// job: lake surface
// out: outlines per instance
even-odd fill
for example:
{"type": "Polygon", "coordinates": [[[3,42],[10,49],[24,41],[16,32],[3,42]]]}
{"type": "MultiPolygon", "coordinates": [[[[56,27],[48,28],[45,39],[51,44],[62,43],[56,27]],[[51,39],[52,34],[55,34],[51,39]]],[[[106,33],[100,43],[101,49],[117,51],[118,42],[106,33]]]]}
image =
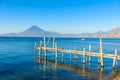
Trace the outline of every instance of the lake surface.
{"type": "MultiPolygon", "coordinates": [[[[38,59],[38,55],[34,56],[34,43],[36,42],[39,47],[40,41],[41,39],[43,42],[43,38],[38,38],[12,37],[0,37],[0,80],[100,80],[104,79],[106,80],[111,78],[115,73],[118,68],[119,70],[120,64],[120,60],[118,60],[118,65],[115,70],[112,70],[112,67],[113,59],[108,59],[104,58],[104,67],[102,73],[99,69],[98,62],[98,58],[96,57],[91,57],[91,63],[89,64],[82,64],[81,61],[82,58],[79,54],[78,56],[78,60],[75,59],[75,55],[72,55],[72,60],[70,63],[69,54],[70,53],[64,53],[64,61],[62,61],[61,54],[62,53],[58,53],[58,61],[53,61],[53,59],[52,52],[47,52],[47,60],[48,61],[44,60],[44,51],[42,54],[42,58],[40,59],[38,59]]],[[[54,41],[58,42],[58,48],[70,49],[83,50],[83,48],[86,48],[86,51],[88,51],[88,45],[91,44],[92,48],[91,52],[99,52],[99,38],[85,38],[85,40],[84,40],[80,38],[56,38],[56,40],[54,41]]],[[[120,56],[120,39],[118,38],[104,38],[103,41],[103,52],[106,53],[114,54],[114,50],[117,49],[118,49],[118,53],[120,56]]],[[[48,46],[52,47],[52,37],[48,46]]],[[[46,44],[48,41],[48,39],[46,39],[46,44]]],[[[38,50],[36,53],[38,54],[38,50]]]]}

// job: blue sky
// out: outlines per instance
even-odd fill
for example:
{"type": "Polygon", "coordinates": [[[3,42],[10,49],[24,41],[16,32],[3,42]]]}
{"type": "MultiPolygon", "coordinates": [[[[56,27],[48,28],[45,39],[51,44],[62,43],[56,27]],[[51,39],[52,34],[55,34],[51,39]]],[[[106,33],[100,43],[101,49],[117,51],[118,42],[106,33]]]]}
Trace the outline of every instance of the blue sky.
{"type": "Polygon", "coordinates": [[[53,31],[63,33],[73,33],[90,32],[102,31],[106,31],[112,28],[119,27],[120,25],[120,0],[0,0],[0,34],[4,33],[15,32],[19,32],[24,30],[28,28],[33,25],[36,25],[45,30],[53,31]]]}

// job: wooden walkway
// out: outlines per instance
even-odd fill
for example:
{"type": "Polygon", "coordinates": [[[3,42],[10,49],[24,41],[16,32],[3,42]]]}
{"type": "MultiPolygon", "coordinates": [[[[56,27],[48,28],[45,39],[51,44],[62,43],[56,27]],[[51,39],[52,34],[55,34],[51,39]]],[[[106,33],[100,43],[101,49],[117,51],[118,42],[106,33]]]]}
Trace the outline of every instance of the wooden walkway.
{"type": "MultiPolygon", "coordinates": [[[[99,57],[100,55],[100,53],[92,52],[86,52],[74,50],[69,50],[65,49],[67,50],[63,49],[57,49],[57,52],[66,53],[74,54],[78,54],[88,56],[94,56],[99,57]]],[[[117,57],[115,58],[120,59],[120,56],[117,55],[117,56],[114,54],[109,54],[103,53],[102,56],[103,54],[103,58],[114,58],[117,57]]],[[[56,53],[56,49],[55,48],[45,47],[41,47],[41,50],[51,51],[55,51],[56,53]]],[[[36,49],[40,49],[40,47],[38,46],[36,46],[36,49]]]]}
{"type": "Polygon", "coordinates": [[[62,58],[64,58],[64,53],[69,53],[70,55],[70,59],[72,57],[71,54],[80,55],[84,56],[83,57],[83,64],[87,63],[85,62],[87,58],[88,63],[89,62],[91,61],[91,56],[99,57],[98,58],[98,63],[100,63],[101,67],[104,67],[103,58],[112,58],[113,60],[113,65],[112,66],[114,69],[117,64],[117,60],[120,59],[120,57],[117,53],[117,49],[115,49],[115,53],[113,54],[103,53],[102,48],[102,39],[100,39],[100,51],[98,52],[91,52],[91,45],[89,45],[89,49],[88,53],[84,47],[83,50],[83,51],[78,50],[74,49],[75,50],[64,49],[60,49],[58,48],[58,44],[56,43],[54,37],[53,40],[53,47],[51,48],[52,47],[48,47],[46,46],[45,37],[44,38],[44,48],[42,45],[42,41],[40,41],[40,46],[36,46],[36,44],[35,42],[34,48],[34,52],[36,55],[36,49],[40,50],[39,51],[39,55],[40,57],[43,49],[45,55],[45,59],[47,55],[47,51],[50,51],[55,52],[57,53],[52,55],[56,55],[56,60],[58,57],[58,53],[59,51],[62,55],[62,58]]]}

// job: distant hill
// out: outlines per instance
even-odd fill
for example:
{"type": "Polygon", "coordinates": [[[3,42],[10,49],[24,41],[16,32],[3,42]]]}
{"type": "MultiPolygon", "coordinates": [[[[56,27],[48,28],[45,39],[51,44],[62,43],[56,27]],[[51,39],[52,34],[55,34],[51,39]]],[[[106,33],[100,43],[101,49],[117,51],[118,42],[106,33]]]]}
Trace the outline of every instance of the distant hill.
{"type": "Polygon", "coordinates": [[[8,36],[23,37],[44,37],[42,36],[50,37],[48,36],[55,37],[86,37],[97,38],[101,37],[108,38],[106,37],[111,38],[120,38],[120,27],[115,28],[105,32],[101,31],[93,33],[86,33],[72,34],[63,34],[55,32],[50,31],[46,31],[42,29],[35,25],[26,30],[18,33],[9,33],[0,35],[1,36],[8,36]]]}
{"type": "Polygon", "coordinates": [[[109,37],[120,38],[120,27],[116,27],[118,28],[114,28],[108,31],[104,34],[103,33],[102,37],[109,37]]]}
{"type": "Polygon", "coordinates": [[[120,38],[120,27],[116,27],[118,28],[114,28],[105,32],[101,31],[100,31],[93,33],[81,33],[80,32],[79,37],[86,37],[99,38],[120,38]]]}
{"type": "Polygon", "coordinates": [[[5,34],[1,34],[0,36],[11,36],[9,37],[13,36],[16,36],[18,34],[16,33],[7,33],[5,34]]]}

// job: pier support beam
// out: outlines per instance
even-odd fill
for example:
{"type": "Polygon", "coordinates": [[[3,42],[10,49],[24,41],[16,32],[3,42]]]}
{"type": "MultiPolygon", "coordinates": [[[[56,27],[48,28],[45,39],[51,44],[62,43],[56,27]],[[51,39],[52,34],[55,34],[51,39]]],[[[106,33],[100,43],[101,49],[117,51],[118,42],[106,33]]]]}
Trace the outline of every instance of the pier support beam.
{"type": "Polygon", "coordinates": [[[34,44],[34,53],[36,56],[36,41],[34,44]]]}
{"type": "Polygon", "coordinates": [[[55,37],[53,37],[53,48],[55,48],[55,37]]]}
{"type": "Polygon", "coordinates": [[[56,57],[56,61],[58,58],[58,45],[56,41],[55,45],[56,57]]]}
{"type": "Polygon", "coordinates": [[[39,58],[41,58],[42,48],[42,41],[40,41],[40,45],[39,54],[39,58]]]}
{"type": "Polygon", "coordinates": [[[55,54],[54,50],[55,52],[55,37],[53,37],[53,47],[52,56],[52,60],[54,60],[55,54]]]}
{"type": "Polygon", "coordinates": [[[91,59],[90,55],[91,57],[90,51],[91,53],[91,45],[89,43],[88,51],[88,55],[85,55],[85,59],[87,63],[90,63],[91,59]]]}
{"type": "Polygon", "coordinates": [[[91,45],[89,43],[89,62],[91,62],[91,58],[90,55],[91,57],[90,51],[91,53],[91,45]]]}
{"type": "Polygon", "coordinates": [[[57,64],[58,58],[58,45],[56,41],[55,43],[55,48],[56,54],[55,65],[55,70],[57,68],[57,64]]]}
{"type": "Polygon", "coordinates": [[[102,39],[100,37],[100,50],[99,61],[101,65],[101,67],[104,67],[103,60],[103,54],[102,50],[103,52],[102,47],[102,39]]]}
{"type": "Polygon", "coordinates": [[[62,62],[64,62],[64,48],[62,48],[62,62]]]}
{"type": "Polygon", "coordinates": [[[87,49],[83,48],[83,59],[82,57],[83,61],[82,59],[83,62],[81,63],[85,64],[85,58],[86,50],[87,49]]]}
{"type": "Polygon", "coordinates": [[[100,55],[99,53],[98,59],[98,63],[100,66],[101,63],[100,62],[101,58],[100,60],[100,55]]]}
{"type": "Polygon", "coordinates": [[[115,66],[116,64],[117,66],[117,49],[115,49],[115,54],[113,60],[113,65],[112,66],[114,70],[115,66]]]}
{"type": "Polygon", "coordinates": [[[47,58],[46,46],[46,39],[44,35],[44,47],[45,59],[47,58]]]}
{"type": "Polygon", "coordinates": [[[76,54],[77,52],[75,48],[74,49],[74,55],[75,57],[74,62],[77,67],[78,58],[78,54],[76,54]]]}
{"type": "Polygon", "coordinates": [[[70,54],[70,64],[72,60],[72,51],[70,54]]]}
{"type": "Polygon", "coordinates": [[[34,44],[34,57],[36,60],[36,41],[34,44]]]}
{"type": "Polygon", "coordinates": [[[76,53],[76,49],[74,47],[74,53],[76,61],[77,59],[78,58],[76,53]]]}
{"type": "MultiPolygon", "coordinates": [[[[53,36],[53,49],[55,49],[55,38],[53,36]]],[[[53,50],[52,56],[54,56],[54,52],[53,50]]]]}

